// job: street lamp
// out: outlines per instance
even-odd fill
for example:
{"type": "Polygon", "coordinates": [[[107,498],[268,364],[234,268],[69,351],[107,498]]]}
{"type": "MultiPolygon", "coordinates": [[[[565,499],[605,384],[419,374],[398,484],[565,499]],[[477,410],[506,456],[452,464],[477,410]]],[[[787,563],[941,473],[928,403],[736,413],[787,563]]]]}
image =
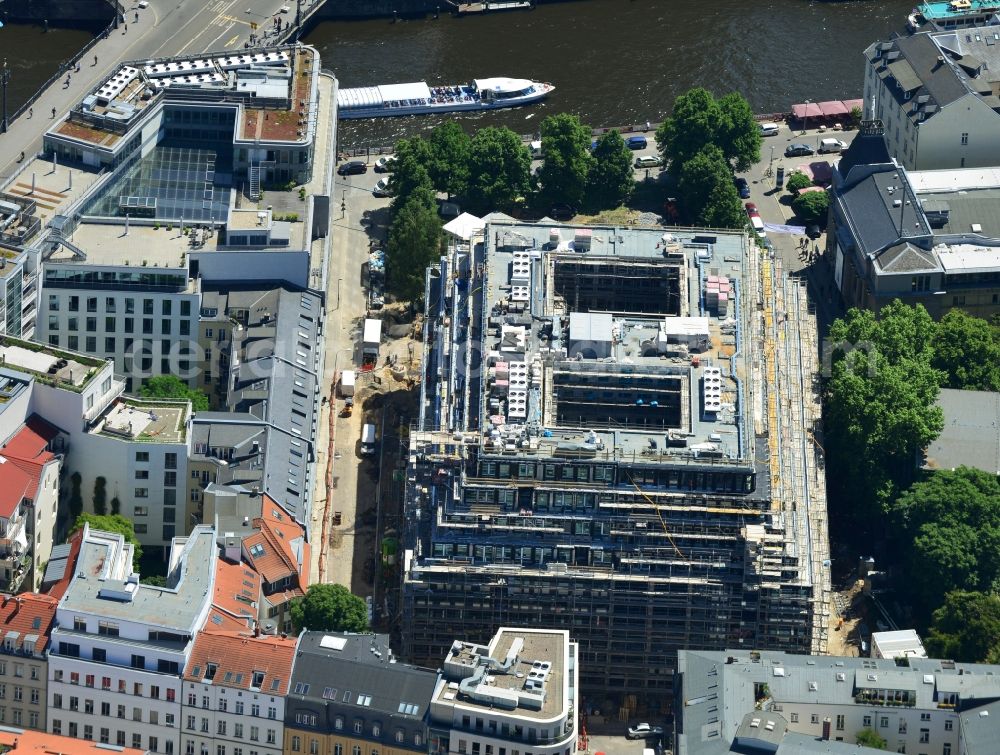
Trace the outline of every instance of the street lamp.
{"type": "Polygon", "coordinates": [[[803,117],[803,130],[801,135],[805,135],[807,126],[808,110],[808,105],[811,104],[811,100],[806,99],[804,105],[805,103],[805,109],[803,117]]]}
{"type": "Polygon", "coordinates": [[[3,61],[3,66],[0,72],[0,88],[2,88],[2,120],[0,120],[0,133],[6,133],[8,126],[7,99],[7,87],[11,76],[6,57],[3,61]]]}

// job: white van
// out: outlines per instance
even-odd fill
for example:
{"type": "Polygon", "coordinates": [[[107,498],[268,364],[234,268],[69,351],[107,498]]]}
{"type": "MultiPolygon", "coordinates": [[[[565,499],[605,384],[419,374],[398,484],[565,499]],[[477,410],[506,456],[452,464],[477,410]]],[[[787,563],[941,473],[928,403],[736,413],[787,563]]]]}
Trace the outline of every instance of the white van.
{"type": "Polygon", "coordinates": [[[766,234],[764,226],[762,219],[758,216],[750,217],[751,226],[756,233],[761,237],[766,238],[766,234]]]}
{"type": "Polygon", "coordinates": [[[529,146],[530,150],[530,155],[532,159],[540,159],[544,157],[544,155],[541,141],[531,141],[529,146]]]}
{"type": "Polygon", "coordinates": [[[363,425],[361,437],[361,455],[369,455],[374,453],[376,440],[376,432],[374,424],[368,423],[363,425]]]}
{"type": "Polygon", "coordinates": [[[779,126],[777,123],[769,122],[760,124],[760,129],[761,135],[765,137],[778,135],[779,131],[779,126]]]}
{"type": "Polygon", "coordinates": [[[848,146],[841,140],[834,138],[825,138],[820,141],[818,152],[821,153],[839,153],[848,146]]]}

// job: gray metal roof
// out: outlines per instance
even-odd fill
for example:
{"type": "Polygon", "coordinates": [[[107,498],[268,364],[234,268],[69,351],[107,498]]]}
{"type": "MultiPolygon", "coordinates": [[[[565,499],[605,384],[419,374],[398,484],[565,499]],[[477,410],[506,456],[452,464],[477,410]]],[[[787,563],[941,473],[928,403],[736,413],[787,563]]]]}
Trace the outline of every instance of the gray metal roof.
{"type": "Polygon", "coordinates": [[[64,576],[72,546],[68,543],[53,546],[51,550],[50,557],[45,569],[42,584],[50,584],[60,581],[64,576]]]}
{"type": "Polygon", "coordinates": [[[916,242],[922,241],[930,245],[931,230],[906,178],[906,172],[890,164],[854,183],[839,186],[835,191],[835,196],[850,224],[855,241],[862,254],[869,255],[876,254],[905,240],[916,242]]]}
{"type": "Polygon", "coordinates": [[[930,444],[925,453],[925,467],[931,469],[950,469],[961,465],[973,467],[993,474],[1000,473],[1000,393],[994,392],[948,389],[941,389],[937,402],[944,414],[944,428],[938,437],[930,444]]]}

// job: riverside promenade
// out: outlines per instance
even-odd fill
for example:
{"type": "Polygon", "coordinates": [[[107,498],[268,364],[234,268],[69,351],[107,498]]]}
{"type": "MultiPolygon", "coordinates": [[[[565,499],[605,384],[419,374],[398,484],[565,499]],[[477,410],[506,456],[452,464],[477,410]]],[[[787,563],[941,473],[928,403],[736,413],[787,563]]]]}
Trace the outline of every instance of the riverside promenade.
{"type": "MultiPolygon", "coordinates": [[[[151,0],[148,7],[140,10],[136,5],[126,6],[124,21],[104,38],[98,40],[79,62],[80,71],[69,69],[70,83],[65,87],[66,75],[51,83],[27,112],[8,124],[8,132],[0,135],[0,186],[22,166],[17,160],[23,151],[25,164],[41,149],[43,133],[56,121],[51,117],[54,107],[56,120],[74,106],[122,61],[196,54],[209,51],[233,51],[242,49],[253,32],[258,42],[273,43],[288,33],[274,33],[273,18],[280,18],[282,27],[287,23],[295,24],[295,2],[287,2],[289,13],[280,12],[287,3],[278,0],[151,0]]],[[[303,15],[308,4],[303,2],[303,15]]]]}

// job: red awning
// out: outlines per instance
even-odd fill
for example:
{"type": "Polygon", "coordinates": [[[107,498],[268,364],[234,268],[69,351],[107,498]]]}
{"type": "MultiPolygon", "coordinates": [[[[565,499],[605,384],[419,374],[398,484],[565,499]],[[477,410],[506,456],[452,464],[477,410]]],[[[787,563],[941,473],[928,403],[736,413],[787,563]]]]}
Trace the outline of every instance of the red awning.
{"type": "Polygon", "coordinates": [[[797,119],[809,118],[814,117],[818,117],[822,115],[821,107],[816,103],[806,103],[802,104],[797,104],[793,106],[792,111],[793,117],[797,119]]]}
{"type": "Polygon", "coordinates": [[[827,101],[825,102],[819,103],[819,107],[824,117],[837,117],[849,114],[849,110],[842,101],[827,101]]]}
{"type": "Polygon", "coordinates": [[[832,167],[830,163],[825,161],[816,161],[809,164],[811,175],[815,184],[822,185],[829,184],[832,179],[832,167]]]}

